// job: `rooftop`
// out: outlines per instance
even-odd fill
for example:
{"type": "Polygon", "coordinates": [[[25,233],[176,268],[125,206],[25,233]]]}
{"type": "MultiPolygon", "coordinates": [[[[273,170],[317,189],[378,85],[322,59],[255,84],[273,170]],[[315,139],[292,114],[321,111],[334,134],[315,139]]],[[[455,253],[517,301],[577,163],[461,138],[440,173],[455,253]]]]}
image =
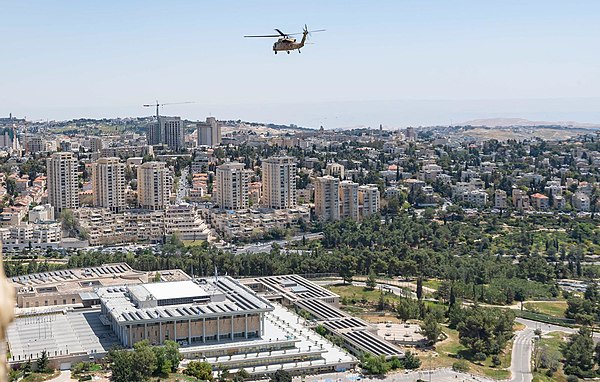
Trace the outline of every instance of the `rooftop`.
{"type": "Polygon", "coordinates": [[[197,284],[190,280],[180,281],[158,283],[152,283],[129,287],[130,292],[138,297],[139,301],[148,297],[152,298],[156,300],[176,299],[200,297],[204,297],[208,296],[208,292],[197,284]]]}
{"type": "Polygon", "coordinates": [[[192,281],[155,283],[121,287],[106,287],[97,289],[97,293],[101,301],[115,321],[122,322],[170,321],[183,318],[188,319],[195,319],[228,315],[272,311],[273,307],[267,300],[259,296],[229,276],[221,276],[217,279],[196,279],[192,281]]]}

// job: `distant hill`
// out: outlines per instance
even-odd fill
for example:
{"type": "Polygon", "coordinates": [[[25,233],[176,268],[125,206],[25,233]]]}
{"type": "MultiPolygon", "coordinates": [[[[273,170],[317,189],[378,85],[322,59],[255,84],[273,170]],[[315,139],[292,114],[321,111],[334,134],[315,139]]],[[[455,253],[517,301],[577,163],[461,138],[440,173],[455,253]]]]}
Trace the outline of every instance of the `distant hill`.
{"type": "Polygon", "coordinates": [[[521,118],[489,118],[485,119],[476,119],[459,124],[464,126],[468,125],[473,126],[498,127],[507,127],[520,126],[524,127],[547,126],[556,126],[577,128],[596,129],[600,129],[600,124],[588,123],[582,123],[574,121],[533,121],[521,118]]]}

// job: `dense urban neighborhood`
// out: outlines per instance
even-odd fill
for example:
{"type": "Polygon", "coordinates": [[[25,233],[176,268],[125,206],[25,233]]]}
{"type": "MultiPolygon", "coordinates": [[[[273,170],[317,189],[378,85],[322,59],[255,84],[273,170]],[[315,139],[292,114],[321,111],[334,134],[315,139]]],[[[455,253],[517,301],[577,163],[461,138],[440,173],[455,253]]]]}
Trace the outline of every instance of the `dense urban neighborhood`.
{"type": "Polygon", "coordinates": [[[280,382],[319,374],[358,379],[371,375],[401,380],[463,378],[522,381],[570,380],[597,376],[600,364],[600,351],[593,328],[600,321],[599,258],[600,132],[563,126],[509,127],[460,126],[395,129],[371,128],[327,130],[207,118],[199,123],[175,117],[30,122],[12,116],[0,119],[1,236],[5,271],[16,291],[17,318],[7,332],[11,378],[53,377],[56,370],[69,370],[74,378],[110,378],[115,381],[174,380],[236,380],[269,378],[280,382]],[[538,137],[551,130],[556,139],[538,137]]]}

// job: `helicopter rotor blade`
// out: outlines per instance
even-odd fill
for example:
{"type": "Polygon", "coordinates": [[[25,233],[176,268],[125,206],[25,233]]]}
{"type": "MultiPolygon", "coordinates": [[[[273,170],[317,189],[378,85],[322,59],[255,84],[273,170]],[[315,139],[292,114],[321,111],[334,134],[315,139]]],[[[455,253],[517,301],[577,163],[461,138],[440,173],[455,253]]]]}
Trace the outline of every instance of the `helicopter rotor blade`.
{"type": "Polygon", "coordinates": [[[288,35],[284,33],[280,30],[276,28],[275,27],[275,31],[277,31],[280,35],[285,37],[286,36],[288,35]]]}
{"type": "Polygon", "coordinates": [[[267,38],[282,37],[279,35],[246,35],[242,37],[249,38],[267,38]]]}

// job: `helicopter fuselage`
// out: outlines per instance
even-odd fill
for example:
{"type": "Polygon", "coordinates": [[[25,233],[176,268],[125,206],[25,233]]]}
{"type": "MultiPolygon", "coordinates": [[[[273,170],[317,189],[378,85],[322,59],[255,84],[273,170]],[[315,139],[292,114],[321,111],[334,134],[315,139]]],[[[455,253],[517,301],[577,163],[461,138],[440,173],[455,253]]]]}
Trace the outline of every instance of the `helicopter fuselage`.
{"type": "Polygon", "coordinates": [[[273,46],[273,50],[276,54],[279,51],[287,51],[288,53],[293,50],[299,50],[305,45],[306,37],[307,33],[304,33],[301,41],[297,42],[295,38],[287,37],[279,38],[277,42],[276,41],[273,46]]]}

